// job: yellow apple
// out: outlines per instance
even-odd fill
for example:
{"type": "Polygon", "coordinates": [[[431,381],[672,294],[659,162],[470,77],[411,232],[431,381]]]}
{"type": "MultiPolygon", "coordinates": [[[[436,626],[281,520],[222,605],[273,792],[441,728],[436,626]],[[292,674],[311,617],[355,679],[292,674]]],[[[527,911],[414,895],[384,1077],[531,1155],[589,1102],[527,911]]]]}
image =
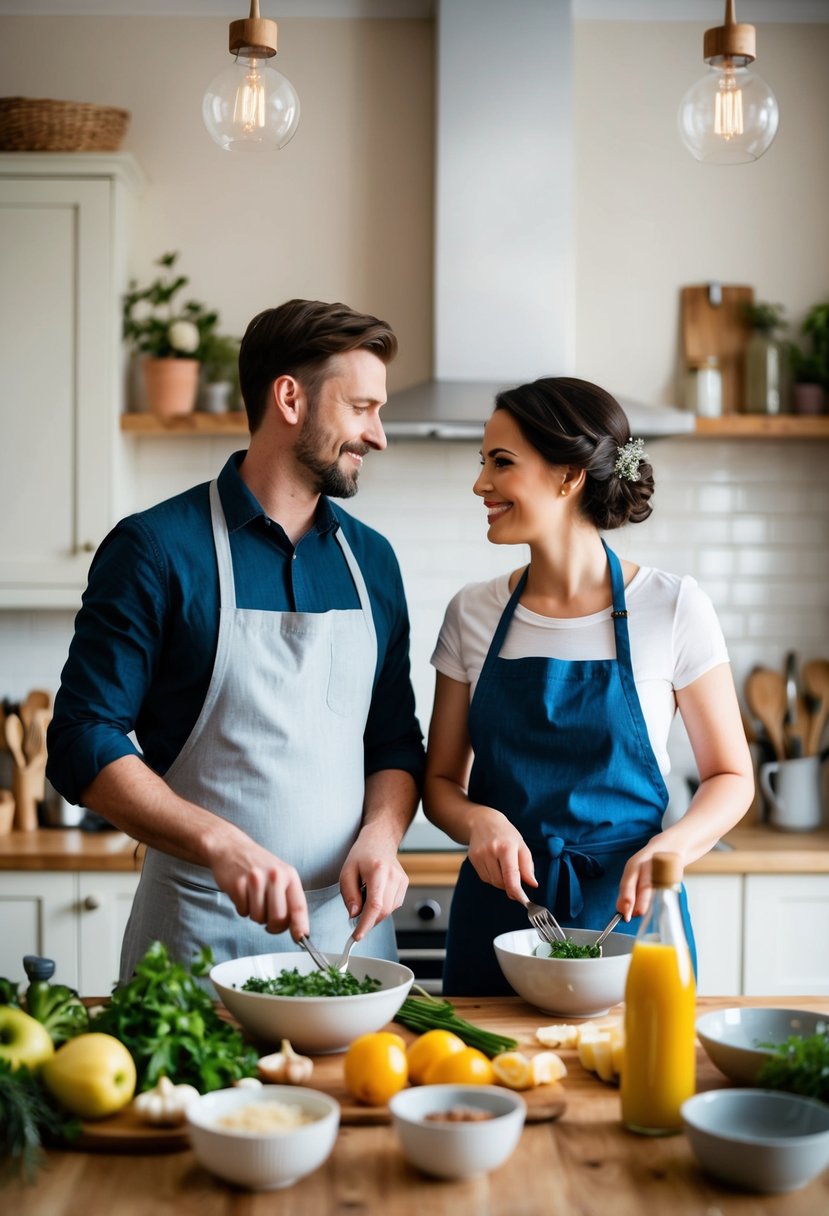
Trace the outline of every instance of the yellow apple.
{"type": "Polygon", "coordinates": [[[55,1053],[54,1045],[50,1036],[43,1024],[20,1009],[12,1006],[0,1005],[0,1058],[7,1060],[14,1069],[22,1065],[34,1070],[55,1053]]]}
{"type": "Polygon", "coordinates": [[[99,1119],[115,1113],[131,1102],[136,1086],[136,1068],[129,1051],[118,1039],[106,1034],[93,1032],[80,1035],[61,1046],[41,1070],[41,1077],[46,1087],[69,1112],[88,1119],[99,1119]]]}

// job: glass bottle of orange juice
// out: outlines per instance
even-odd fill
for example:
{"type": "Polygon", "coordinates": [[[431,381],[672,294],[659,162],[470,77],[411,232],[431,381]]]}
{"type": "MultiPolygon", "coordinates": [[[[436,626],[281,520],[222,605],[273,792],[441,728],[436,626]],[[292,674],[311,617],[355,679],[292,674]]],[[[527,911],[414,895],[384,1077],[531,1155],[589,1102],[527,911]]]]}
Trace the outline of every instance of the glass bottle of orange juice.
{"type": "Polygon", "coordinates": [[[621,1081],[622,1122],[632,1131],[652,1135],[666,1135],[682,1130],[680,1107],[695,1091],[695,979],[681,914],[679,896],[682,874],[681,859],[675,854],[663,854],[652,857],[653,896],[650,909],[643,919],[632,952],[625,992],[625,1050],[621,1081]]]}

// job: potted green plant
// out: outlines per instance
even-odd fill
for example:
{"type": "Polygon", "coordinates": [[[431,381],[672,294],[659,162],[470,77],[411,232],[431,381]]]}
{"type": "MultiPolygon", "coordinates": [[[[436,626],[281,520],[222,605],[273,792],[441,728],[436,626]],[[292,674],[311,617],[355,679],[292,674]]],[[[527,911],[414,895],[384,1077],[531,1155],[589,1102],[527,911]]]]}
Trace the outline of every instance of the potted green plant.
{"type": "Polygon", "coordinates": [[[201,365],[218,322],[218,313],[193,299],[181,304],[177,301],[190,280],[174,270],[179,253],[165,253],[154,263],[162,269],[160,275],[146,287],[139,287],[133,279],[123,300],[123,337],[142,358],[142,369],[150,409],[161,418],[191,412],[195,405],[201,365]]]}
{"type": "Polygon", "coordinates": [[[240,340],[234,336],[212,333],[207,340],[203,364],[203,373],[202,406],[207,412],[220,413],[235,408],[239,393],[239,383],[238,364],[240,340]]]}
{"type": "Polygon", "coordinates": [[[777,334],[785,325],[785,311],[783,305],[760,302],[742,305],[742,314],[752,332],[746,347],[746,409],[748,413],[779,414],[784,410],[788,397],[788,346],[777,334]]]}
{"type": "Polygon", "coordinates": [[[829,300],[812,305],[801,326],[801,333],[807,341],[805,347],[792,344],[793,369],[795,382],[793,388],[793,406],[797,413],[820,413],[824,408],[829,387],[829,300]]]}

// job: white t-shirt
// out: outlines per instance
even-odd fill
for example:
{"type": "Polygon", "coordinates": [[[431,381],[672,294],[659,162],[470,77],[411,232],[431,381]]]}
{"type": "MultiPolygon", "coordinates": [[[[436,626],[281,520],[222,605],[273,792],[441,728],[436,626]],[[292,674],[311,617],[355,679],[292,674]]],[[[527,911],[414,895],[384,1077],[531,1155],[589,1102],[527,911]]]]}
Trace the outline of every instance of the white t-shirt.
{"type": "MultiPolygon", "coordinates": [[[[675,690],[686,687],[715,666],[729,662],[724,637],[710,599],[693,578],[642,566],[626,588],[627,619],[635,684],[655,757],[663,776],[671,770],[666,743],[676,709],[675,690]]],[[[486,582],[468,584],[455,595],[448,606],[431,663],[439,672],[470,686],[470,701],[500,617],[510,597],[508,573],[486,582]]],[[[501,658],[545,657],[579,661],[615,658],[615,639],[610,607],[585,617],[560,619],[537,614],[517,604],[501,653],[501,658]]]]}

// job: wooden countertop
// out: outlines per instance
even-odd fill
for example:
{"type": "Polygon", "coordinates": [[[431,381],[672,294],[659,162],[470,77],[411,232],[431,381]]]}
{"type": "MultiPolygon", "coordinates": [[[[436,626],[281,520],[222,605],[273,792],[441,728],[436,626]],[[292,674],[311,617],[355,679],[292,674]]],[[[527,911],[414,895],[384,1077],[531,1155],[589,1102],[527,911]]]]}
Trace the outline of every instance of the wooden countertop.
{"type": "MultiPolygon", "coordinates": [[[[173,1216],[196,1211],[202,1216],[324,1216],[343,1212],[383,1213],[387,1216],[522,1216],[662,1216],[809,1216],[829,1210],[829,1171],[799,1191],[779,1196],[748,1195],[722,1186],[700,1172],[684,1134],[654,1139],[629,1134],[620,1123],[619,1091],[581,1069],[574,1049],[561,1051],[569,1070],[563,1085],[568,1109],[554,1122],[527,1123],[513,1157],[493,1173],[467,1181],[434,1181],[406,1163],[391,1126],[342,1126],[331,1157],[321,1168],[285,1191],[254,1194],[227,1186],[200,1167],[189,1150],[153,1156],[51,1151],[34,1187],[16,1183],[3,1189],[4,1209],[19,1216],[74,1216],[79,1212],[117,1211],[120,1216],[173,1216]]],[[[555,1020],[515,998],[458,999],[453,1002],[459,1013],[480,1025],[515,1036],[523,1047],[535,1047],[534,1029],[555,1020]]],[[[729,1084],[698,1047],[697,1090],[723,1087],[729,1084]]],[[[776,1005],[781,998],[700,998],[698,1011],[732,1005],[776,1005]]],[[[829,1012],[829,998],[786,997],[785,1006],[829,1012]]],[[[319,1057],[320,1079],[325,1061],[330,1072],[338,1057],[319,1057]]]]}
{"type": "MultiPolygon", "coordinates": [[[[138,871],[141,867],[142,846],[119,832],[86,833],[76,829],[43,829],[29,833],[14,832],[0,837],[0,871],[138,871]]],[[[737,827],[725,839],[734,848],[727,851],[712,851],[687,868],[690,874],[783,874],[794,873],[829,874],[829,827],[811,833],[788,833],[761,826],[737,827]]],[[[418,885],[453,885],[465,853],[460,850],[443,852],[402,852],[400,858],[411,882],[418,885]]]]}

